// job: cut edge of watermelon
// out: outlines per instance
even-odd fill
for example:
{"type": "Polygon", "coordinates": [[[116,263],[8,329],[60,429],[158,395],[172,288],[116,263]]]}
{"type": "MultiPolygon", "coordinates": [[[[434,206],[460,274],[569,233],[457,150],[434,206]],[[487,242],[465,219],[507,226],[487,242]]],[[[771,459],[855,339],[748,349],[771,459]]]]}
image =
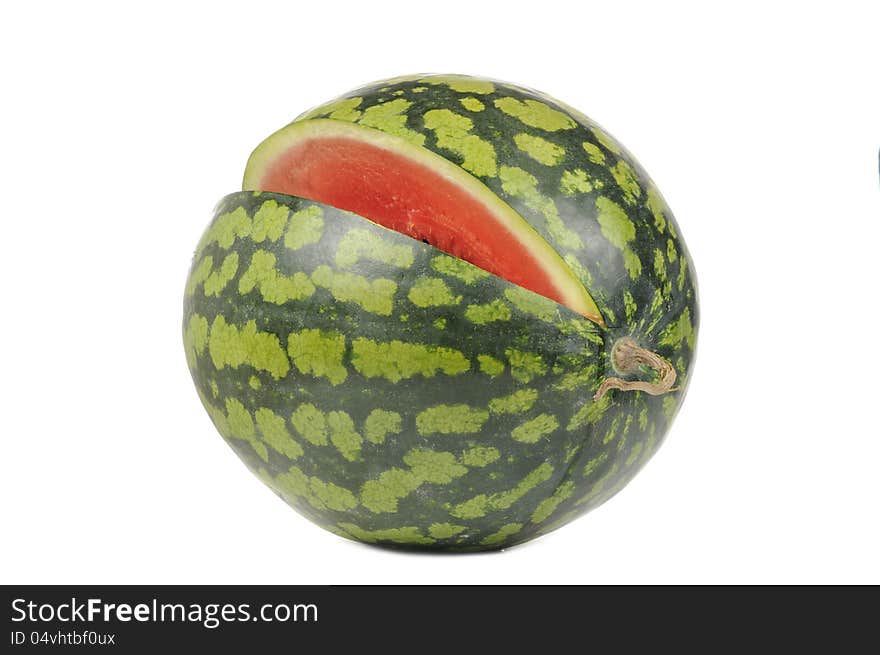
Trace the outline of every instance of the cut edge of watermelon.
{"type": "MultiPolygon", "coordinates": [[[[532,257],[553,285],[559,297],[551,298],[603,327],[605,322],[593,298],[558,252],[519,214],[479,180],[452,162],[431,151],[376,129],[330,119],[310,119],[292,123],[274,133],[257,146],[248,160],[242,185],[244,191],[265,191],[292,194],[286,189],[264,188],[263,181],[276,162],[297,146],[311,140],[320,139],[351,139],[411,160],[415,164],[428,168],[435,174],[451,183],[481,205],[532,257]]],[[[323,198],[309,198],[316,201],[332,205],[323,198]]],[[[361,216],[368,221],[383,224],[368,216],[361,216]]],[[[347,207],[338,208],[350,211],[347,207]]]]}

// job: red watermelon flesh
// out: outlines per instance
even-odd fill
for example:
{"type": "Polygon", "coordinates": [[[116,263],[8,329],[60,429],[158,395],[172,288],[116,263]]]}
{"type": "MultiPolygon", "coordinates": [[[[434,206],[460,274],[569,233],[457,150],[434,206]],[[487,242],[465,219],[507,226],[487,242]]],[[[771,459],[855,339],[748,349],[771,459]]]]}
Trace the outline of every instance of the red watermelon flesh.
{"type": "Polygon", "coordinates": [[[303,197],[355,213],[383,226],[422,241],[498,276],[568,306],[597,323],[604,324],[595,303],[558,254],[515,212],[475,178],[430,152],[417,153],[411,148],[389,147],[388,136],[370,134],[371,130],[333,121],[311,121],[292,125],[269,138],[252,155],[244,188],[303,197]],[[289,129],[314,124],[336,123],[319,129],[289,129]]]}

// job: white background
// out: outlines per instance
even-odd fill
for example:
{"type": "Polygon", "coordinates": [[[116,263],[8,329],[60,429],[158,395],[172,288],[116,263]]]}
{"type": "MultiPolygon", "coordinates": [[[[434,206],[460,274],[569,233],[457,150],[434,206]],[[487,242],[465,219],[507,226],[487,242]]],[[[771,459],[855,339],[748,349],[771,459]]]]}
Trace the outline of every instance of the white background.
{"type": "Polygon", "coordinates": [[[880,484],[878,254],[880,250],[880,50],[873,4],[837,2],[826,12],[806,3],[733,3],[724,11],[709,3],[445,2],[292,3],[111,3],[6,3],[0,17],[0,60],[3,72],[0,130],[0,271],[2,275],[0,413],[0,583],[880,583],[880,484]],[[216,433],[196,396],[186,367],[180,336],[182,293],[192,251],[219,197],[238,188],[245,161],[255,144],[303,110],[369,81],[412,72],[456,72],[489,76],[541,89],[581,109],[619,138],[646,166],[673,209],[696,262],[703,308],[699,355],[688,398],[663,448],[632,484],[604,506],[549,536],[501,553],[463,556],[404,555],[347,542],[302,519],[251,475],[216,433]]]}

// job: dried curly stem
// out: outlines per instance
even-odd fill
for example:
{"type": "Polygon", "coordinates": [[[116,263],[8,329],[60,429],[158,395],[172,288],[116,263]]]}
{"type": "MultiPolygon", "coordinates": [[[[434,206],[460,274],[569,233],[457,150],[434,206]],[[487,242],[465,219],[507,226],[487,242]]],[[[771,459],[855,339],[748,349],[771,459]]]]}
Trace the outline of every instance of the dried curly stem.
{"type": "Polygon", "coordinates": [[[609,390],[614,389],[625,391],[643,391],[651,395],[661,395],[670,391],[675,383],[677,375],[675,370],[671,363],[653,352],[641,347],[631,338],[626,337],[618,340],[612,348],[611,357],[617,370],[624,374],[636,371],[640,365],[648,366],[656,372],[656,381],[650,382],[639,380],[627,380],[616,377],[609,377],[602,382],[594,395],[594,400],[601,399],[609,390]]]}

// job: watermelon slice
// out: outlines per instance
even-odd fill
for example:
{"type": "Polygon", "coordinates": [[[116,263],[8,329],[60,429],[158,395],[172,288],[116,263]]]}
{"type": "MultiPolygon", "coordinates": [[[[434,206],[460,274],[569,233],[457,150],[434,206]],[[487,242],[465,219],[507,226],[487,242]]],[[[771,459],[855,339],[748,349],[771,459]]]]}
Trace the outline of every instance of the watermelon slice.
{"type": "Polygon", "coordinates": [[[402,138],[367,127],[334,120],[316,119],[289,124],[262,142],[249,157],[242,189],[267,191],[302,197],[351,211],[378,224],[424,242],[487,271],[566,306],[604,327],[605,323],[596,303],[559,254],[527,221],[476,178],[453,163],[402,138]]]}

